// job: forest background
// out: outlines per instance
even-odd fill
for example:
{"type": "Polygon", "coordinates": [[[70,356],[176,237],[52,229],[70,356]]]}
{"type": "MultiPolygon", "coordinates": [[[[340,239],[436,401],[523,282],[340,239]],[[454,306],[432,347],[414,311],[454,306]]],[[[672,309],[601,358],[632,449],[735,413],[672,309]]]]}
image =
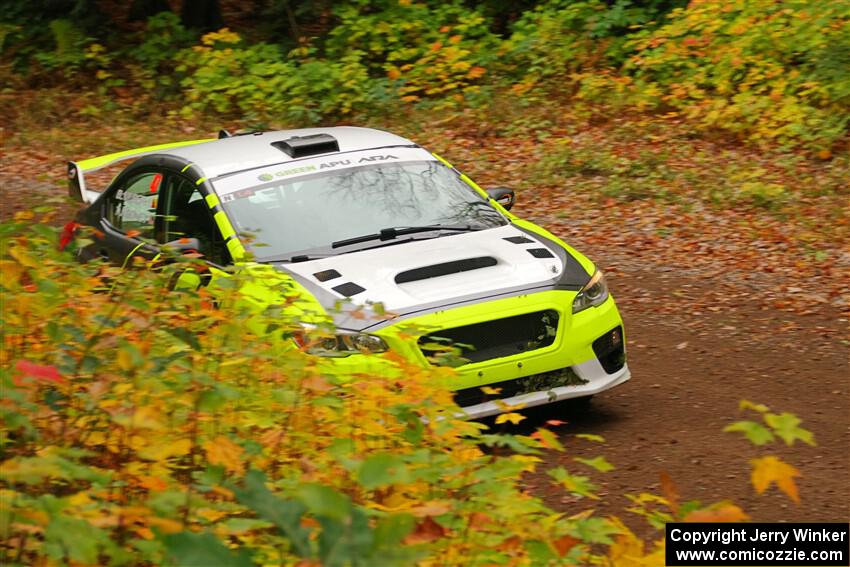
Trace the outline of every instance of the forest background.
{"type": "MultiPolygon", "coordinates": [[[[718,283],[702,311],[734,309],[741,285],[757,290],[759,309],[846,323],[848,309],[850,197],[850,3],[761,0],[476,2],[228,0],[198,2],[55,0],[3,3],[0,36],[3,219],[2,278],[3,310],[0,559],[4,564],[358,565],[391,564],[663,564],[663,522],[748,519],[739,503],[685,499],[677,487],[697,481],[666,475],[629,495],[630,509],[599,513],[615,495],[599,489],[613,469],[600,434],[562,432],[563,421],[510,410],[487,429],[451,418],[453,403],[432,372],[397,363],[405,378],[366,375],[350,382],[320,371],[306,355],[281,355],[267,339],[244,331],[261,320],[285,328],[296,325],[240,305],[213,305],[204,292],[151,297],[149,289],[165,285],[170,274],[75,264],[69,254],[56,252],[57,228],[74,210],[56,188],[64,179],[63,161],[217,132],[218,127],[264,129],[343,123],[383,127],[419,140],[482,181],[516,187],[522,213],[617,259],[616,249],[736,278],[718,283]],[[602,447],[590,456],[580,444],[602,447]]],[[[818,442],[793,413],[744,400],[725,429],[750,442],[749,489],[764,497],[802,499],[796,482],[807,468],[782,452],[818,442]]],[[[810,334],[847,350],[847,335],[825,323],[810,334]]],[[[847,390],[836,390],[843,415],[832,420],[847,439],[847,390]]],[[[657,309],[624,293],[624,309],[657,309]]]]}

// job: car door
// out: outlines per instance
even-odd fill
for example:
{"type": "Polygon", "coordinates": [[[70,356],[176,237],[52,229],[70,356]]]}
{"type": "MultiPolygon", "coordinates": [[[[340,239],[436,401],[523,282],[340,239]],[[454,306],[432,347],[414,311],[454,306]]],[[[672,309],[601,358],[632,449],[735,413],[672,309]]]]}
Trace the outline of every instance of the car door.
{"type": "Polygon", "coordinates": [[[97,254],[121,265],[126,264],[131,256],[139,256],[149,259],[153,258],[158,252],[157,242],[162,233],[162,216],[160,204],[160,190],[166,172],[160,170],[147,170],[127,174],[116,179],[116,184],[107,191],[103,198],[100,226],[104,235],[94,247],[97,254]]]}
{"type": "Polygon", "coordinates": [[[224,266],[231,263],[231,259],[212,212],[203,194],[197,184],[179,174],[167,176],[165,188],[161,197],[160,209],[162,213],[161,234],[161,242],[179,244],[189,239],[197,239],[197,250],[208,263],[217,266],[224,266]]]}

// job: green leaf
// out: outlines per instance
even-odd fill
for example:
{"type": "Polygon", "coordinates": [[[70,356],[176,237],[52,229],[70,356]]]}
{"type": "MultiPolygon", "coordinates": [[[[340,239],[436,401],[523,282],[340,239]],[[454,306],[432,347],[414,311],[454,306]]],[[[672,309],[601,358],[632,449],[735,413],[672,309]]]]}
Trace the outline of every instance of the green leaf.
{"type": "Polygon", "coordinates": [[[549,545],[544,542],[537,540],[531,540],[524,543],[530,560],[533,565],[548,565],[557,560],[558,557],[549,545]]]}
{"type": "Polygon", "coordinates": [[[759,446],[766,444],[773,441],[774,437],[770,430],[758,423],[747,420],[732,423],[723,429],[724,432],[742,432],[752,444],[759,446]]]}
{"type": "Polygon", "coordinates": [[[379,550],[393,547],[399,544],[415,528],[415,519],[412,515],[401,513],[382,517],[378,521],[374,531],[373,551],[377,552],[379,550]]]}
{"type": "Polygon", "coordinates": [[[764,420],[773,430],[776,435],[785,441],[786,445],[792,446],[797,438],[811,446],[816,446],[812,432],[797,426],[802,422],[795,414],[784,412],[781,414],[768,413],[764,415],[764,420]]]}
{"type": "Polygon", "coordinates": [[[557,483],[570,492],[577,495],[594,499],[600,498],[595,494],[596,486],[592,483],[588,477],[580,475],[573,475],[568,472],[562,467],[557,467],[547,471],[547,474],[557,481],[557,483]]]}
{"type": "Polygon", "coordinates": [[[595,434],[576,434],[575,437],[577,438],[595,442],[603,443],[607,442],[603,436],[595,434]]]}
{"type": "Polygon", "coordinates": [[[45,547],[49,555],[55,559],[68,559],[74,562],[89,564],[97,563],[99,552],[104,546],[110,545],[107,532],[93,526],[85,520],[63,516],[52,517],[45,533],[45,547]]]}
{"type": "Polygon", "coordinates": [[[369,519],[363,511],[356,508],[352,508],[349,522],[344,523],[332,518],[324,517],[320,518],[322,529],[319,539],[319,557],[323,566],[328,567],[334,567],[348,565],[361,565],[367,559],[374,540],[374,536],[369,526],[369,519]]]}
{"type": "Polygon", "coordinates": [[[175,534],[166,535],[163,539],[167,552],[176,565],[190,567],[255,567],[254,563],[243,553],[235,554],[211,533],[180,532],[175,534]]]}
{"type": "Polygon", "coordinates": [[[168,333],[185,343],[196,351],[201,351],[201,346],[195,334],[181,327],[173,327],[165,329],[168,333]]]}
{"type": "Polygon", "coordinates": [[[604,544],[609,545],[613,543],[613,536],[621,533],[621,529],[607,519],[595,517],[577,519],[575,523],[575,536],[583,542],[590,544],[604,544]]]}
{"type": "Polygon", "coordinates": [[[514,452],[522,454],[540,454],[539,450],[532,446],[526,438],[514,435],[490,434],[484,434],[480,436],[479,442],[488,447],[504,447],[509,449],[514,452]]]}
{"type": "Polygon", "coordinates": [[[407,482],[409,479],[409,475],[403,460],[397,456],[389,453],[378,453],[367,458],[362,464],[358,472],[358,478],[362,486],[368,490],[372,490],[378,487],[400,482],[407,482]]]}
{"type": "Polygon", "coordinates": [[[739,403],[739,410],[751,409],[761,413],[767,412],[769,409],[768,407],[762,404],[757,404],[748,400],[741,400],[739,403]]]}
{"type": "Polygon", "coordinates": [[[265,485],[265,475],[261,472],[253,470],[246,474],[244,488],[234,487],[233,491],[238,501],[244,505],[249,507],[261,517],[274,523],[291,543],[296,554],[303,558],[313,556],[309,538],[310,531],[301,526],[301,519],[306,510],[305,506],[300,502],[292,500],[284,500],[274,495],[265,485]]]}
{"type": "Polygon", "coordinates": [[[584,464],[597,470],[601,472],[608,472],[616,468],[606,460],[604,456],[599,456],[592,459],[586,459],[578,457],[574,458],[574,460],[580,463],[584,464]]]}
{"type": "Polygon", "coordinates": [[[301,485],[298,491],[297,495],[300,501],[304,503],[309,511],[316,515],[341,520],[349,516],[351,508],[351,503],[349,498],[334,489],[324,485],[313,483],[301,485]]]}

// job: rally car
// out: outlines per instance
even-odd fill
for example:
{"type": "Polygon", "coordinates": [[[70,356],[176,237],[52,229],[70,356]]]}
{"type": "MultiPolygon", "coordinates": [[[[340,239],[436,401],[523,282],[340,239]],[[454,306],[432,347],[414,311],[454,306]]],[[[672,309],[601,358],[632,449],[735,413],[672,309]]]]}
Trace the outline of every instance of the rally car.
{"type": "MultiPolygon", "coordinates": [[[[544,229],[509,212],[516,195],[507,188],[482,189],[444,159],[405,138],[379,130],[351,127],[333,127],[231,135],[223,130],[218,138],[149,146],[68,164],[69,195],[86,204],[76,221],[96,228],[100,236],[83,254],[122,263],[134,255],[152,258],[165,245],[198,250],[218,274],[253,271],[262,277],[287,281],[302,299],[334,322],[333,334],[301,348],[324,358],[342,374],[378,370],[390,350],[421,366],[455,366],[451,387],[457,402],[471,419],[496,414],[509,407],[530,407],[573,398],[586,398],[629,380],[622,320],[601,271],[587,258],[544,229]],[[123,160],[134,160],[100,193],[86,185],[86,174],[123,160]]],[[[269,291],[268,305],[286,304],[269,291]]]]}

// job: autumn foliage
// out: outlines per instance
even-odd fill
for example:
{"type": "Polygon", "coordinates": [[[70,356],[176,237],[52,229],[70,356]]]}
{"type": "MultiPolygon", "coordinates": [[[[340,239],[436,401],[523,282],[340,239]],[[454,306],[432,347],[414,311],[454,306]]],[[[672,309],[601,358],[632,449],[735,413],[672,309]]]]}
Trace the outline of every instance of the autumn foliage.
{"type": "MultiPolygon", "coordinates": [[[[455,419],[457,408],[432,371],[398,361],[398,375],[340,377],[317,365],[317,358],[280,347],[296,324],[273,312],[256,312],[241,302],[239,275],[234,276],[232,297],[217,303],[206,293],[165,292],[173,271],[193,268],[182,258],[155,271],[77,264],[69,253],[56,253],[57,232],[21,214],[21,223],[1,224],[3,323],[0,477],[2,556],[4,564],[201,564],[234,565],[281,564],[363,565],[380,564],[547,564],[600,562],[613,565],[638,558],[650,565],[663,563],[663,543],[644,544],[621,519],[596,515],[592,504],[600,498],[593,477],[560,467],[548,471],[554,484],[588,503],[571,514],[556,513],[522,487],[522,474],[537,468],[542,451],[570,451],[545,426],[528,435],[492,433],[482,425],[455,419]]],[[[662,478],[662,494],[635,494],[633,510],[659,528],[668,520],[742,520],[748,516],[732,503],[683,502],[671,478],[662,478]]],[[[793,414],[774,414],[763,405],[743,404],[763,419],[730,425],[760,446],[776,440],[815,442],[793,414]]],[[[796,468],[768,454],[753,460],[753,486],[760,493],[775,485],[797,502],[796,468]]],[[[602,457],[574,460],[586,473],[603,474],[614,466],[602,457]]],[[[519,407],[495,421],[515,423],[525,419],[519,407]]],[[[576,436],[576,443],[599,443],[602,437],[587,434],[576,436]]]]}
{"type": "MultiPolygon", "coordinates": [[[[123,106],[146,112],[150,102],[167,100],[186,117],[212,112],[258,124],[307,124],[353,117],[390,116],[409,109],[498,111],[506,99],[512,107],[568,102],[573,105],[605,104],[614,108],[688,118],[694,129],[708,135],[719,133],[756,145],[794,147],[828,156],[844,146],[850,123],[850,49],[850,9],[847,2],[783,2],[775,0],[714,0],[630,2],[626,0],[550,0],[513,5],[499,2],[351,1],[299,10],[300,23],[291,19],[288,33],[281,33],[279,22],[289,19],[281,14],[204,34],[184,28],[177,15],[166,10],[131,28],[122,14],[101,15],[101,24],[74,20],[74,13],[33,24],[41,14],[23,7],[16,9],[18,23],[0,23],[0,74],[11,85],[58,83],[107,96],[109,113],[123,106]],[[114,37],[106,32],[118,23],[129,27],[114,37]]],[[[104,112],[94,105],[87,112],[104,112]]]]}

